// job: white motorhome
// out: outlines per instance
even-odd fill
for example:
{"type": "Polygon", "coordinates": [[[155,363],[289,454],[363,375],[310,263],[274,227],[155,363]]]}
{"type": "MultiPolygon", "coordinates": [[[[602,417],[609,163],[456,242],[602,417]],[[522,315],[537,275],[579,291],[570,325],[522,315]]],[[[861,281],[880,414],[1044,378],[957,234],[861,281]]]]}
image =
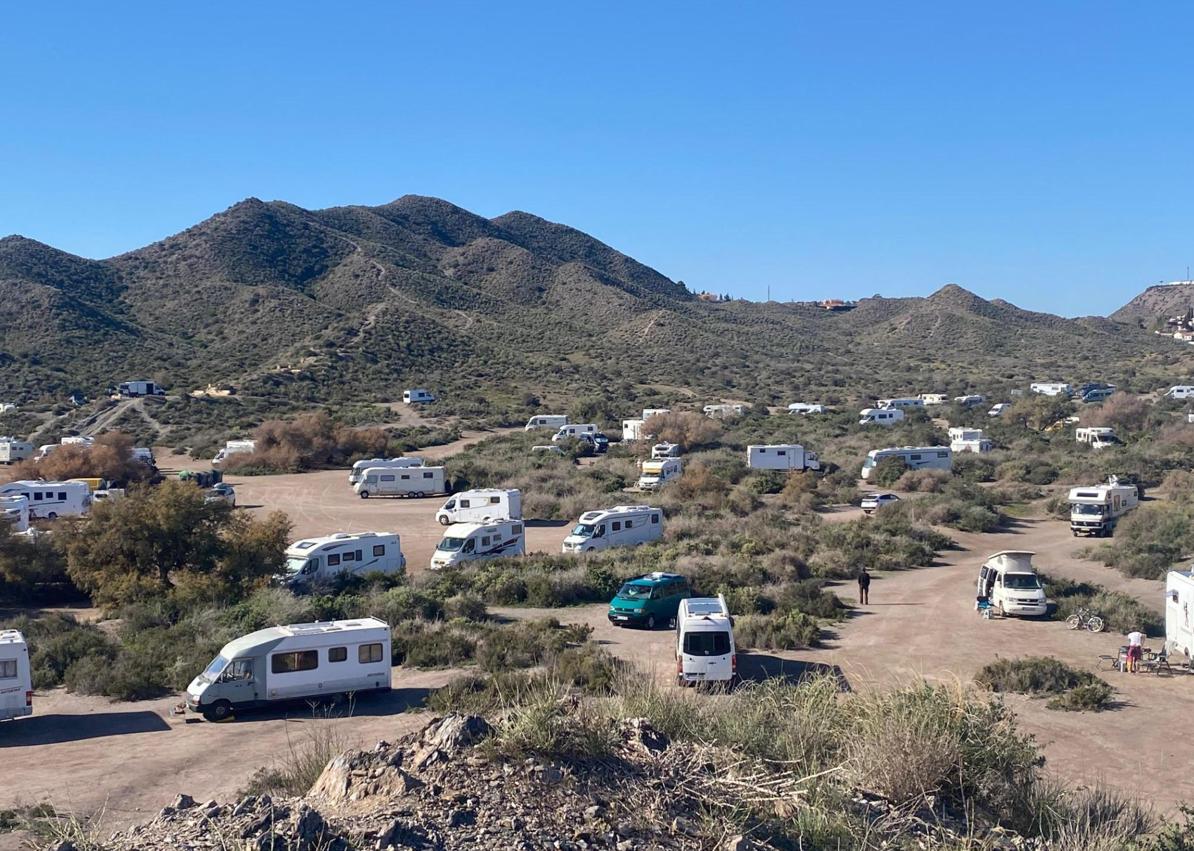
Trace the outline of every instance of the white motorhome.
{"type": "Polygon", "coordinates": [[[585,512],[563,542],[562,552],[566,554],[593,551],[625,546],[634,546],[659,540],[663,533],[663,513],[661,509],[645,505],[623,505],[607,509],[585,512]]]}
{"type": "Polygon", "coordinates": [[[711,682],[733,686],[737,680],[736,649],[733,633],[733,621],[724,597],[720,595],[716,598],[688,598],[680,601],[676,622],[677,645],[676,650],[678,686],[690,686],[711,682]]]}
{"type": "Polygon", "coordinates": [[[148,380],[133,380],[120,383],[117,389],[119,396],[130,398],[148,396],[162,396],[166,395],[165,389],[153,382],[148,380]]]}
{"type": "Polygon", "coordinates": [[[747,463],[749,468],[767,470],[820,470],[820,463],[816,454],[796,444],[774,444],[770,445],[747,445],[747,463]]]}
{"type": "Polygon", "coordinates": [[[68,436],[60,438],[60,445],[65,446],[78,446],[89,447],[93,445],[95,438],[90,436],[85,436],[77,435],[75,436],[68,436]]]}
{"type": "Polygon", "coordinates": [[[1171,387],[1164,393],[1164,397],[1169,399],[1182,400],[1194,398],[1194,385],[1177,385],[1171,387]]]}
{"type": "Polygon", "coordinates": [[[418,388],[414,389],[405,390],[403,394],[403,402],[406,404],[413,404],[430,403],[435,401],[436,397],[425,389],[418,388]]]}
{"type": "Polygon", "coordinates": [[[1030,385],[1030,392],[1048,396],[1068,396],[1072,395],[1073,389],[1071,385],[1067,383],[1057,382],[1035,382],[1030,385]]]}
{"type": "Polygon", "coordinates": [[[437,521],[445,527],[453,523],[481,523],[506,519],[520,520],[522,516],[521,503],[521,492],[517,489],[476,489],[457,493],[448,498],[436,515],[437,521]]]}
{"type": "Polygon", "coordinates": [[[901,458],[910,470],[929,469],[952,471],[952,451],[947,447],[933,446],[935,447],[893,447],[868,451],[861,475],[863,479],[868,479],[880,462],[887,458],[901,458]]]}
{"type": "Polygon", "coordinates": [[[905,416],[904,411],[899,409],[865,408],[860,411],[860,416],[859,425],[877,424],[887,426],[893,425],[904,420],[905,416]]]}
{"type": "Polygon", "coordinates": [[[59,448],[60,444],[47,444],[39,446],[37,451],[33,459],[35,461],[41,461],[59,448]]]}
{"type": "Polygon", "coordinates": [[[969,452],[979,454],[990,452],[993,447],[992,441],[986,438],[982,429],[959,427],[951,427],[949,431],[950,445],[951,452],[956,453],[969,452]]]}
{"type": "Polygon", "coordinates": [[[373,496],[422,497],[446,492],[444,467],[413,467],[409,468],[371,467],[365,470],[363,476],[354,486],[354,491],[363,499],[373,496]]]}
{"type": "Polygon", "coordinates": [[[1194,660],[1194,575],[1187,572],[1171,571],[1167,573],[1165,597],[1165,648],[1170,653],[1180,651],[1190,660],[1194,660]]]}
{"type": "Polygon", "coordinates": [[[524,428],[525,431],[547,428],[558,429],[568,423],[568,417],[565,415],[535,415],[530,418],[524,428]]]}
{"type": "Polygon", "coordinates": [[[640,417],[645,421],[654,416],[667,414],[671,413],[671,409],[665,408],[644,408],[640,417]]]}
{"type": "Polygon", "coordinates": [[[920,393],[919,397],[924,406],[937,406],[944,405],[948,397],[946,394],[938,393],[920,393]]]}
{"type": "Polygon", "coordinates": [[[980,394],[968,394],[962,396],[954,397],[954,402],[960,406],[965,408],[972,407],[983,404],[986,400],[984,396],[980,394]]]}
{"type": "Polygon", "coordinates": [[[406,469],[424,466],[424,460],[416,457],[398,457],[389,459],[377,458],[360,460],[354,463],[349,475],[349,484],[354,485],[362,479],[367,469],[406,469]]]}
{"type": "Polygon", "coordinates": [[[213,465],[221,463],[231,456],[239,454],[252,454],[256,448],[256,440],[231,440],[226,442],[225,446],[219,450],[212,460],[213,465]]]}
{"type": "Polygon", "coordinates": [[[187,686],[186,703],[188,710],[200,713],[210,721],[226,720],[236,711],[292,701],[335,698],[367,691],[389,691],[391,683],[391,635],[389,625],[375,618],[367,618],[277,626],[250,633],[226,644],[215,659],[187,686]]]}
{"type": "Polygon", "coordinates": [[[34,451],[33,444],[10,437],[0,437],[0,464],[10,464],[32,458],[34,451]]]}
{"type": "Polygon", "coordinates": [[[0,496],[24,495],[28,500],[30,518],[48,519],[52,520],[61,517],[85,515],[90,509],[92,498],[91,490],[86,482],[54,482],[23,480],[0,485],[0,496]]]}
{"type": "Polygon", "coordinates": [[[881,409],[895,409],[899,410],[922,409],[926,405],[922,398],[902,398],[880,399],[877,403],[877,407],[881,409]]]}
{"type": "Polygon", "coordinates": [[[391,533],[362,532],[358,533],[340,533],[296,541],[286,549],[285,575],[288,584],[296,586],[313,585],[329,582],[342,574],[361,575],[372,573],[394,574],[402,572],[406,566],[399,535],[391,533]]]}
{"type": "Polygon", "coordinates": [[[1139,491],[1135,485],[1119,484],[1117,477],[1110,477],[1106,484],[1071,488],[1069,492],[1071,530],[1074,536],[1085,535],[1103,537],[1111,535],[1120,518],[1139,504],[1139,491]]]}
{"type": "Polygon", "coordinates": [[[28,648],[22,632],[11,630],[0,630],[0,721],[32,715],[33,695],[32,676],[28,648]]]}
{"type": "Polygon", "coordinates": [[[643,429],[645,420],[636,418],[622,420],[622,440],[625,442],[637,441],[646,438],[643,429]]]}
{"type": "Polygon", "coordinates": [[[1001,417],[1011,407],[1011,403],[998,403],[988,410],[987,415],[990,417],[1001,417]]]}
{"type": "Polygon", "coordinates": [[[1075,433],[1076,442],[1087,444],[1097,450],[1116,446],[1122,444],[1112,427],[1088,427],[1086,428],[1076,428],[1075,433]]]}
{"type": "Polygon", "coordinates": [[[654,490],[680,477],[683,471],[683,462],[674,456],[661,459],[654,459],[641,462],[640,469],[640,476],[637,482],[637,487],[641,490],[654,490]]]}
{"type": "Polygon", "coordinates": [[[653,445],[651,452],[651,458],[655,460],[678,457],[682,454],[682,448],[679,444],[664,442],[653,445]]]}
{"type": "Polygon", "coordinates": [[[569,438],[582,439],[595,436],[599,430],[596,424],[588,423],[583,424],[568,424],[562,425],[551,439],[553,443],[562,441],[569,438]]]}
{"type": "Polygon", "coordinates": [[[24,533],[28,531],[29,527],[30,509],[28,497],[24,495],[11,495],[9,496],[0,496],[0,520],[7,521],[15,533],[24,533]]]}
{"type": "Polygon", "coordinates": [[[499,558],[519,556],[525,553],[524,523],[520,520],[499,520],[485,523],[456,523],[447,528],[431,559],[430,568],[436,570],[465,562],[490,560],[499,558]]]}
{"type": "Polygon", "coordinates": [[[799,415],[818,414],[825,413],[826,409],[825,405],[821,404],[813,403],[796,402],[788,405],[788,414],[799,415]]]}
{"type": "Polygon", "coordinates": [[[703,414],[711,417],[724,418],[743,415],[749,406],[744,404],[711,404],[703,407],[703,414]]]}
{"type": "Polygon", "coordinates": [[[1006,616],[1041,616],[1047,613],[1047,600],[1044,587],[1032,566],[1033,553],[1026,551],[1001,551],[988,557],[980,569],[977,584],[977,597],[988,599],[991,606],[1000,614],[1006,616]]]}

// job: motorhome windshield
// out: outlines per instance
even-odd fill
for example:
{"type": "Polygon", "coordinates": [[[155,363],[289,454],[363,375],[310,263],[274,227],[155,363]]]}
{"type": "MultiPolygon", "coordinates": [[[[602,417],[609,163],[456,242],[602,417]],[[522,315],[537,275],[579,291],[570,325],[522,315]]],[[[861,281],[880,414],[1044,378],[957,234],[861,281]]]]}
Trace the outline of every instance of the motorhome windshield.
{"type": "Polygon", "coordinates": [[[1101,505],[1077,503],[1073,503],[1071,507],[1073,514],[1088,516],[1102,516],[1105,511],[1105,506],[1101,505]]]}
{"type": "Polygon", "coordinates": [[[1004,575],[1004,587],[1019,590],[1036,590],[1041,588],[1039,580],[1037,576],[1033,574],[1025,574],[1009,573],[1004,575]]]}
{"type": "Polygon", "coordinates": [[[872,456],[868,455],[864,462],[864,468],[871,468],[875,467],[877,463],[876,459],[872,456]]]}
{"type": "Polygon", "coordinates": [[[628,599],[651,599],[653,595],[653,590],[651,586],[638,585],[631,583],[625,583],[618,592],[617,596],[628,599]]]}
{"type": "Polygon", "coordinates": [[[467,539],[458,537],[450,537],[446,536],[441,541],[437,547],[438,550],[446,552],[454,552],[459,551],[467,539]]]}
{"type": "Polygon", "coordinates": [[[703,656],[716,656],[725,655],[730,652],[730,637],[728,632],[720,631],[694,631],[685,633],[683,644],[683,651],[686,655],[703,656]]]}
{"type": "Polygon", "coordinates": [[[229,662],[224,656],[218,654],[200,676],[200,678],[209,682],[213,682],[217,679],[229,662]]]}
{"type": "Polygon", "coordinates": [[[580,537],[591,537],[595,529],[594,525],[581,523],[575,526],[572,530],[571,534],[580,537]]]}
{"type": "Polygon", "coordinates": [[[307,571],[309,562],[306,558],[296,557],[287,557],[285,567],[286,573],[290,575],[296,575],[307,571]]]}

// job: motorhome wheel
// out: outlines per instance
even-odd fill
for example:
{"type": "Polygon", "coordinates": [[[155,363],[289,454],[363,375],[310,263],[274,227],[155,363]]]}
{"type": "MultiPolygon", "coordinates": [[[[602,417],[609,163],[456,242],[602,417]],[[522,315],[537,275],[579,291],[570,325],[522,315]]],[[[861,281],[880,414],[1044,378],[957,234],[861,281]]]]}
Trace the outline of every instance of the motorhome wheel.
{"type": "Polygon", "coordinates": [[[58,514],[57,516],[56,512],[50,512],[46,515],[49,520],[53,520],[57,519],[58,514]]]}
{"type": "Polygon", "coordinates": [[[232,715],[232,705],[226,700],[219,700],[203,710],[203,715],[205,719],[211,722],[217,722],[225,720],[232,715]]]}
{"type": "Polygon", "coordinates": [[[445,526],[450,525],[450,519],[446,516],[439,516],[439,521],[440,525],[445,526]]]}
{"type": "Polygon", "coordinates": [[[366,490],[362,490],[360,493],[360,498],[365,499],[369,498],[369,492],[366,490]]]}
{"type": "Polygon", "coordinates": [[[416,492],[412,495],[417,499],[421,499],[425,496],[424,492],[416,492]]]}

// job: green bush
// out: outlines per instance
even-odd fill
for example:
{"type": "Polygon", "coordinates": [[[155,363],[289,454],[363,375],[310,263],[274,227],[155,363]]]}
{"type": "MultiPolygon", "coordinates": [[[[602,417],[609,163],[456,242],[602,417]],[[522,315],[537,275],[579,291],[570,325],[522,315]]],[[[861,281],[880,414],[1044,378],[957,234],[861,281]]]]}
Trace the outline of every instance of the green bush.
{"type": "Polygon", "coordinates": [[[1079,608],[1084,608],[1102,618],[1108,630],[1125,633],[1138,628],[1147,635],[1154,637],[1164,635],[1164,620],[1159,613],[1130,596],[1119,592],[1109,591],[1100,586],[1042,574],[1038,574],[1048,593],[1050,599],[1057,603],[1052,615],[1055,620],[1064,621],[1079,608]]]}
{"type": "Polygon", "coordinates": [[[888,457],[881,459],[871,472],[868,481],[879,488],[892,488],[910,469],[905,461],[898,457],[888,457]]]}
{"type": "Polygon", "coordinates": [[[1113,690],[1109,684],[1101,680],[1078,685],[1050,699],[1046,708],[1067,711],[1104,711],[1110,707],[1113,690]]]}
{"type": "Polygon", "coordinates": [[[983,667],[975,677],[975,683],[991,691],[1027,694],[1035,696],[1052,695],[1047,708],[1075,711],[1089,710],[1100,711],[1109,706],[1112,692],[1111,686],[1090,672],[1079,670],[1051,657],[1026,657],[1013,660],[998,660],[983,667]]]}
{"type": "Polygon", "coordinates": [[[762,649],[789,650],[817,646],[821,623],[814,617],[797,610],[783,614],[743,616],[735,619],[734,633],[737,646],[743,649],[762,649]]]}

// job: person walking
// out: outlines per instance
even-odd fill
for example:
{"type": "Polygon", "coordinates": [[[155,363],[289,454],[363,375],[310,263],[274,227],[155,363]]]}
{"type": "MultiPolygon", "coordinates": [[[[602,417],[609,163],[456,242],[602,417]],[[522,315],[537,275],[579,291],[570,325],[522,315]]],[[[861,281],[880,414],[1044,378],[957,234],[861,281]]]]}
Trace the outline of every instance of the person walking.
{"type": "Polygon", "coordinates": [[[1136,673],[1139,669],[1143,653],[1143,644],[1144,636],[1137,627],[1128,633],[1127,670],[1131,673],[1136,673]]]}
{"type": "Polygon", "coordinates": [[[864,566],[857,578],[859,593],[859,605],[869,605],[869,589],[871,580],[871,576],[864,566]]]}

